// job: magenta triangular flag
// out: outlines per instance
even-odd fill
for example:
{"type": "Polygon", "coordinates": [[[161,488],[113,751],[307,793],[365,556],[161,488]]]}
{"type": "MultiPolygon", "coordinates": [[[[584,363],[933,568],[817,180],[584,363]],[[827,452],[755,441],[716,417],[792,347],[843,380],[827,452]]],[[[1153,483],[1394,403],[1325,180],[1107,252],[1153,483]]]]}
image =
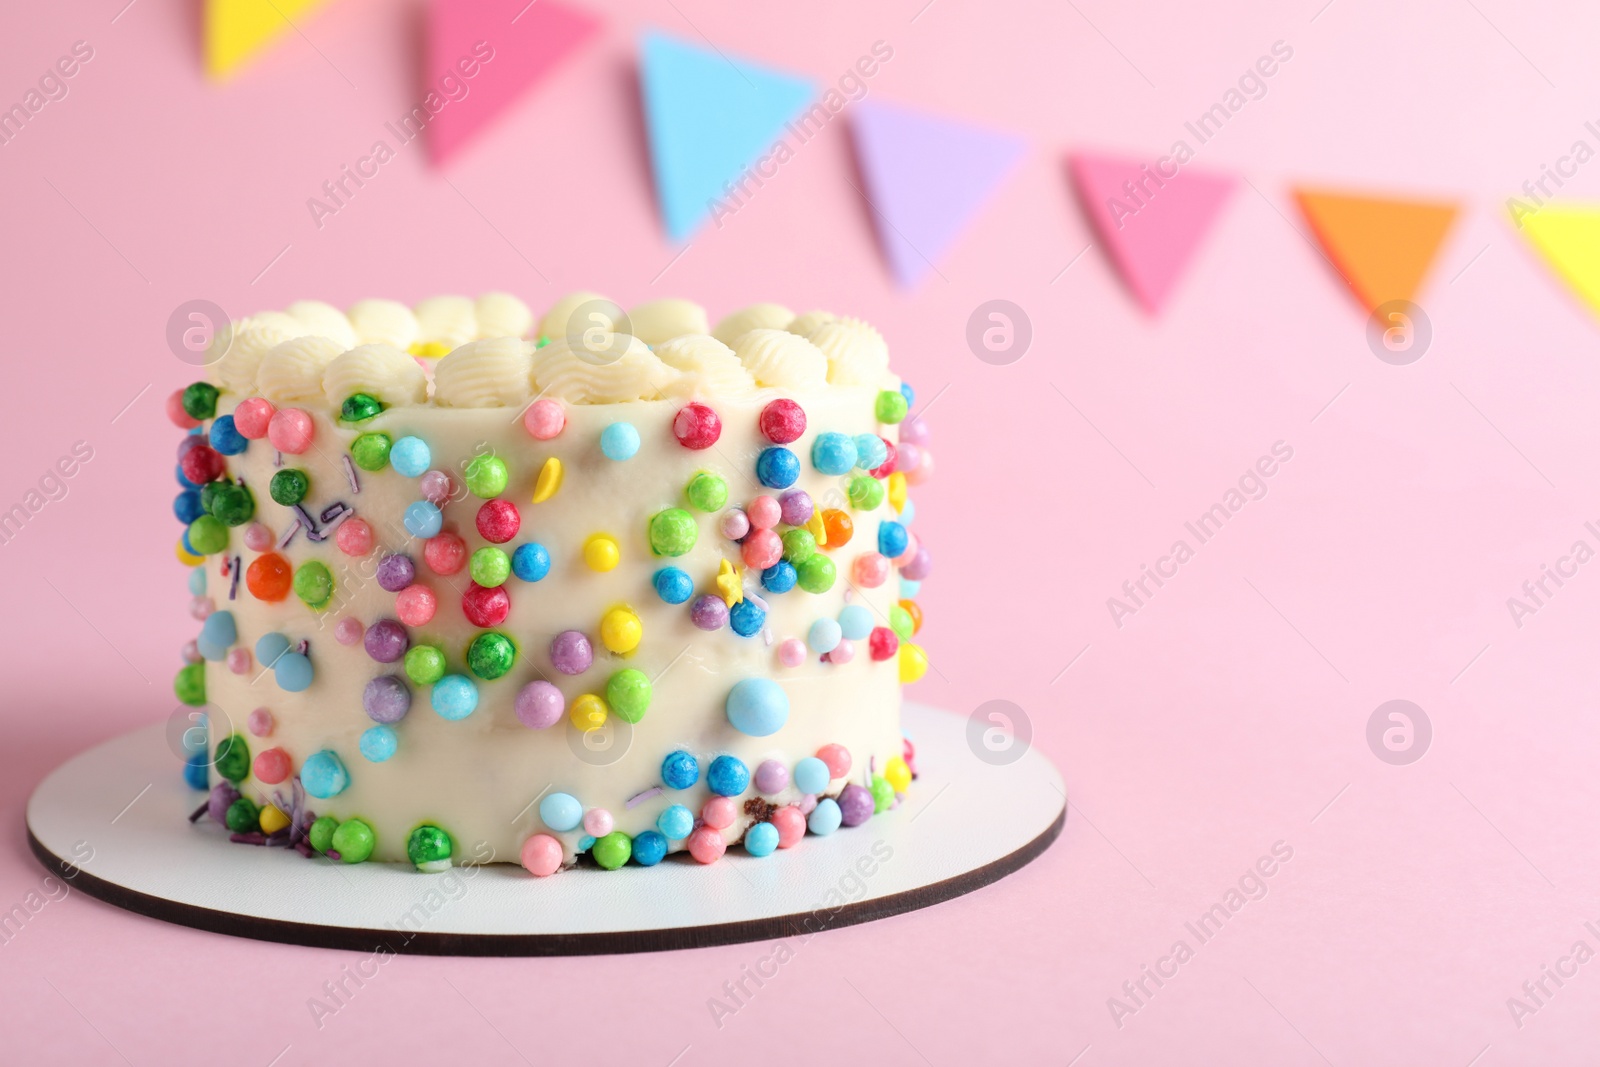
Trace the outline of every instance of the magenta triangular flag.
{"type": "Polygon", "coordinates": [[[950,248],[959,234],[1020,160],[1026,144],[1021,137],[870,99],[854,105],[852,125],[855,147],[880,244],[896,279],[904,288],[914,286],[950,248]]]}
{"type": "Polygon", "coordinates": [[[427,128],[430,159],[439,164],[457,152],[519,96],[548,75],[562,60],[597,32],[601,19],[585,11],[551,0],[434,0],[429,12],[422,102],[400,122],[411,134],[420,123],[427,128]]]}
{"type": "Polygon", "coordinates": [[[1147,313],[1159,313],[1236,184],[1233,177],[1178,167],[1168,156],[1154,163],[1117,157],[1077,154],[1068,159],[1068,167],[1084,210],[1123,281],[1147,313]]]}

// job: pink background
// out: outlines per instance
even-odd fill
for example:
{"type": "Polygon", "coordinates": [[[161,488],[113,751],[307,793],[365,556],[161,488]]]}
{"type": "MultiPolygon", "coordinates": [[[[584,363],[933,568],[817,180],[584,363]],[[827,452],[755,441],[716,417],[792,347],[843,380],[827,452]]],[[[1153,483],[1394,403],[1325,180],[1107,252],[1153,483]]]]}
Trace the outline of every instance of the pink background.
{"type": "MultiPolygon", "coordinates": [[[[0,750],[0,910],[42,883],[24,842],[22,805],[38,778],[78,749],[168,713],[178,645],[194,631],[172,546],[172,431],[160,401],[192,375],[164,347],[165,319],[180,301],[206,296],[239,315],[309,296],[336,302],[509,288],[541,308],[570,288],[595,287],[622,301],[689,295],[719,312],[759,299],[865,315],[889,336],[898,368],[930,399],[940,477],[918,496],[919,529],[939,554],[924,636],[937,668],[914,695],[964,714],[991,698],[1015,701],[1068,779],[1076,807],[1058,844],[1026,870],[974,896],[812,941],[744,1011],[715,1028],[705,1001],[768,949],[754,945],[636,957],[551,960],[401,959],[319,1032],[304,1003],[356,956],[217,937],[137,917],[77,894],[47,907],[0,951],[9,1055],[82,1063],[305,1063],[447,1048],[466,1062],[548,1062],[557,1051],[619,1063],[809,1062],[841,1054],[864,1062],[1461,1064],[1576,1062],[1600,1011],[1600,962],[1590,962],[1519,1030],[1505,1003],[1600,919],[1594,837],[1600,564],[1590,564],[1519,630],[1504,602],[1599,520],[1596,322],[1534,259],[1505,219],[1503,201],[1582,136],[1600,80],[1591,57],[1600,19],[1552,9],[1529,21],[1512,2],[1119,4],[815,3],[736,14],[734,4],[604,2],[606,34],[443,173],[411,145],[319,232],[304,202],[414,100],[419,7],[340,0],[229,87],[200,79],[193,3],[95,1],[12,7],[0,45],[0,100],[10,103],[79,38],[96,57],[0,156],[0,227],[7,248],[3,511],[80,439],[95,456],[1,554],[9,739],[0,750]],[[870,92],[1025,133],[1034,147],[1016,176],[918,292],[893,290],[857,194],[842,122],[814,141],[722,229],[704,229],[673,265],[652,204],[631,48],[645,24],[831,80],[881,37],[896,49],[870,92]],[[1158,155],[1279,38],[1295,56],[1195,161],[1247,175],[1164,318],[1142,317],[1093,249],[1062,273],[1090,240],[1062,179],[1069,145],[1158,155]],[[1420,363],[1388,367],[1367,349],[1363,316],[1300,233],[1287,188],[1295,181],[1461,197],[1466,208],[1420,298],[1436,334],[1420,363]],[[1251,503],[1121,630],[1104,604],[1279,439],[1295,454],[1251,503]],[[1254,901],[1119,1030],[1105,1003],[1280,839],[1295,853],[1254,901]],[[1036,340],[1013,366],[980,363],[962,340],[969,312],[998,296],[1027,309],[1036,340]],[[1434,724],[1432,750],[1405,768],[1379,762],[1364,741],[1372,709],[1396,697],[1418,702],[1434,724]]],[[[1595,163],[1565,193],[1600,193],[1595,163]]]]}

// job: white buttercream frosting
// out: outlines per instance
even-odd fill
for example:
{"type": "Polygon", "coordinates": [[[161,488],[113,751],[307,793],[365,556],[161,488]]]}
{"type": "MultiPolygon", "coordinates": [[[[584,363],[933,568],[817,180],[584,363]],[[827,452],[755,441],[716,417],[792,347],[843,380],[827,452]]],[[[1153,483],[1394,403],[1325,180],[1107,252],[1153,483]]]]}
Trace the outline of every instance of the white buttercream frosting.
{"type": "Polygon", "coordinates": [[[521,406],[532,397],[531,362],[532,343],[513,337],[502,337],[473,341],[462,345],[438,361],[434,369],[434,402],[441,407],[471,408],[521,406]]]}
{"type": "Polygon", "coordinates": [[[667,366],[679,372],[679,376],[665,390],[668,394],[693,399],[705,399],[743,396],[755,390],[755,382],[733,350],[712,336],[701,334],[690,334],[676,337],[656,347],[655,354],[667,366]]]}
{"type": "Polygon", "coordinates": [[[280,407],[317,404],[327,400],[323,391],[323,378],[328,366],[341,353],[341,347],[333,340],[323,337],[304,336],[283,342],[270,349],[261,360],[254,385],[255,392],[280,407]]]}
{"type": "Polygon", "coordinates": [[[475,304],[475,314],[478,338],[510,337],[525,338],[533,324],[533,315],[527,304],[512,294],[501,292],[489,292],[479,296],[475,304]]]}
{"type": "Polygon", "coordinates": [[[807,339],[786,331],[771,329],[757,329],[745,333],[733,349],[746,369],[760,386],[797,390],[819,388],[827,384],[828,358],[807,339]]]}
{"type": "Polygon", "coordinates": [[[708,334],[709,324],[705,309],[698,304],[684,299],[670,298],[638,304],[628,312],[632,334],[651,346],[659,345],[674,338],[691,334],[708,334]]]}
{"type": "Polygon", "coordinates": [[[785,306],[773,303],[756,303],[729,314],[719,321],[711,332],[716,339],[731,347],[746,333],[754,329],[786,329],[795,318],[794,313],[785,306]]]}
{"type": "Polygon", "coordinates": [[[426,299],[415,305],[414,312],[419,324],[419,336],[416,344],[423,350],[415,354],[429,356],[442,355],[478,337],[478,329],[475,302],[466,296],[446,295],[426,299]]]}
{"type": "Polygon", "coordinates": [[[405,351],[418,341],[420,326],[412,309],[397,301],[380,299],[369,299],[357,302],[349,308],[348,317],[359,344],[385,343],[405,351]]]}
{"type": "Polygon", "coordinates": [[[226,352],[215,365],[214,372],[219,382],[227,389],[247,395],[254,389],[257,375],[262,359],[273,346],[303,334],[304,328],[298,319],[281,312],[264,312],[246,319],[234,326],[230,344],[226,352]]]}
{"type": "Polygon", "coordinates": [[[791,332],[806,337],[822,326],[837,320],[838,316],[830,312],[821,310],[811,310],[796,317],[784,328],[791,332]]]}
{"type": "Polygon", "coordinates": [[[359,342],[347,316],[336,307],[320,301],[302,300],[292,304],[285,310],[305,327],[301,333],[329,338],[344,349],[352,348],[359,342]]]}
{"type": "Polygon", "coordinates": [[[879,385],[889,375],[889,355],[887,343],[875,328],[859,319],[845,317],[819,327],[807,337],[828,358],[828,382],[835,385],[879,385]]]}
{"type": "Polygon", "coordinates": [[[613,330],[620,317],[620,307],[599,294],[587,291],[580,291],[563,296],[547,311],[540,321],[538,332],[540,336],[553,340],[567,336],[569,326],[578,325],[585,329],[598,325],[613,330]],[[586,322],[574,325],[570,321],[573,314],[581,306],[594,302],[606,302],[613,313],[603,316],[604,323],[586,322]]]}
{"type": "Polygon", "coordinates": [[[627,334],[611,334],[607,344],[574,351],[565,337],[552,341],[534,355],[533,384],[541,393],[576,404],[617,403],[655,398],[665,395],[679,376],[679,372],[666,364],[638,338],[627,334]]]}
{"type": "Polygon", "coordinates": [[[356,347],[334,358],[323,373],[323,393],[331,405],[340,405],[353,393],[363,393],[374,397],[390,407],[419,405],[427,400],[427,376],[414,358],[390,344],[374,343],[356,347]]]}

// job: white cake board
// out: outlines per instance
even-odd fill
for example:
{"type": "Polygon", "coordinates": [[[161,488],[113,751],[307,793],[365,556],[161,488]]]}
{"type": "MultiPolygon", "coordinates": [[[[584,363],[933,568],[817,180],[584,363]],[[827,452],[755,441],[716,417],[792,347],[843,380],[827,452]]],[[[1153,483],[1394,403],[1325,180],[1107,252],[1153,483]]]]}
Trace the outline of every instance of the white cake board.
{"type": "Polygon", "coordinates": [[[666,950],[799,936],[915,910],[973,891],[1018,869],[1048,848],[1063,826],[1066,801],[1062,777],[1045,757],[1023,745],[1013,763],[991,766],[969,748],[967,718],[912,703],[904,711],[905,730],[916,744],[919,774],[904,804],[827,837],[808,835],[793,848],[755,859],[736,847],[708,868],[679,853],[650,869],[631,864],[613,872],[587,864],[538,880],[518,866],[501,864],[428,875],[401,864],[346,865],[284,849],[235,844],[208,818],[193,826],[185,818],[205,796],[187,788],[159,723],[110,740],[69,760],[38,785],[26,810],[31,847],[44,865],[87,893],[134,912],[201,929],[273,941],[353,950],[458,955],[568,955],[666,950]]]}

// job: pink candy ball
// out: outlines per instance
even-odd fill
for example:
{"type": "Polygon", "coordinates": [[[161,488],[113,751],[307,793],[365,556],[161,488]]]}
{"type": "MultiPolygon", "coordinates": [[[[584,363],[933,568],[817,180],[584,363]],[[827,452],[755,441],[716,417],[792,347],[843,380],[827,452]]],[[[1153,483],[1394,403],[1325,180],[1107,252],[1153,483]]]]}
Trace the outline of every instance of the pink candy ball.
{"type": "Polygon", "coordinates": [[[776,564],[782,556],[783,546],[780,537],[772,529],[756,529],[749,534],[741,544],[741,556],[747,567],[762,571],[776,564]]]}
{"type": "Polygon", "coordinates": [[[735,508],[724,513],[721,520],[720,529],[723,536],[729,540],[738,541],[744,538],[750,532],[750,523],[748,517],[743,510],[735,508]]]}
{"type": "Polygon", "coordinates": [[[805,835],[807,826],[805,814],[796,806],[789,805],[772,812],[768,819],[778,831],[778,848],[788,848],[799,842],[805,835]]]}
{"type": "Polygon", "coordinates": [[[277,411],[271,417],[268,428],[267,437],[272,446],[281,452],[296,455],[304,453],[310,446],[315,432],[311,416],[302,409],[290,408],[277,411]]]}
{"type": "Polygon", "coordinates": [[[849,639],[841,638],[837,645],[823,657],[830,663],[839,664],[849,663],[853,658],[855,651],[853,642],[849,639]]]}
{"type": "Polygon", "coordinates": [[[920,546],[918,539],[915,534],[907,532],[907,546],[904,552],[891,561],[897,566],[903,567],[914,558],[920,546]]]}
{"type": "Polygon", "coordinates": [[[899,428],[899,438],[902,443],[914,445],[920,447],[927,445],[930,436],[928,423],[922,417],[912,417],[901,421],[899,428]]]}
{"type": "Polygon", "coordinates": [[[190,614],[195,620],[204,621],[215,609],[214,602],[208,597],[194,597],[190,605],[190,614]]]}
{"type": "Polygon", "coordinates": [[[247,728],[253,736],[262,737],[270,737],[275,728],[275,720],[270,710],[264,707],[258,707],[251,712],[247,719],[247,728]]]}
{"type": "Polygon", "coordinates": [[[526,727],[532,729],[544,729],[560,721],[565,709],[564,696],[556,686],[544,680],[535,680],[526,684],[518,693],[514,702],[514,711],[519,721],[526,727]]]}
{"type": "Polygon", "coordinates": [[[187,642],[182,646],[181,653],[182,658],[185,663],[192,664],[201,662],[203,658],[198,649],[197,641],[193,640],[187,642]]]}
{"type": "Polygon", "coordinates": [[[271,530],[260,522],[252,522],[246,527],[243,536],[246,547],[253,551],[260,552],[265,551],[273,545],[273,536],[271,530]]]}
{"type": "Polygon", "coordinates": [[[709,799],[701,809],[701,819],[704,824],[716,830],[722,830],[731,826],[737,815],[737,808],[733,798],[717,796],[709,799]]]}
{"type": "Polygon", "coordinates": [[[441,506],[450,500],[453,489],[450,477],[446,472],[438,470],[430,470],[421,476],[419,483],[419,488],[424,498],[430,502],[441,506]]]}
{"type": "Polygon", "coordinates": [[[256,779],[268,784],[276,784],[285,780],[289,775],[291,767],[289,756],[282,748],[270,748],[258,753],[253,763],[253,772],[256,779]]]}
{"type": "Polygon", "coordinates": [[[559,401],[549,398],[544,398],[533,403],[524,414],[523,420],[525,428],[535,440],[550,440],[559,435],[565,427],[566,419],[564,408],[559,401]]]}
{"type": "Polygon", "coordinates": [[[896,470],[906,474],[909,482],[909,472],[913,471],[919,467],[922,461],[923,453],[917,445],[909,443],[902,443],[897,449],[897,459],[896,470]]]}
{"type": "Polygon", "coordinates": [[[335,628],[335,639],[342,645],[351,646],[361,642],[364,636],[365,627],[359,620],[353,617],[344,617],[338,622],[335,628]]]}
{"type": "Polygon", "coordinates": [[[881,586],[888,577],[890,566],[889,560],[878,552],[863,553],[855,559],[852,565],[853,576],[856,583],[865,588],[875,588],[881,586]]]}
{"type": "Polygon", "coordinates": [[[412,584],[396,594],[395,609],[400,620],[408,626],[422,626],[433,618],[437,609],[437,597],[431,589],[421,584],[412,584]]]}
{"type": "Polygon", "coordinates": [[[809,816],[816,808],[818,801],[818,797],[814,795],[808,794],[801,797],[796,806],[802,815],[809,816]]]}
{"type": "Polygon", "coordinates": [[[200,425],[200,421],[189,416],[183,405],[184,388],[180,388],[170,395],[166,403],[166,412],[170,420],[180,429],[188,430],[200,425]]]}
{"type": "Polygon", "coordinates": [[[934,471],[933,455],[926,450],[921,451],[921,462],[915,470],[906,472],[906,482],[911,485],[922,485],[930,480],[934,471]]]}
{"type": "Polygon", "coordinates": [[[242,675],[250,671],[252,656],[250,650],[237,647],[229,650],[226,656],[226,666],[233,674],[242,675]]]}
{"type": "Polygon", "coordinates": [[[275,406],[269,401],[260,397],[251,397],[240,402],[233,413],[235,428],[241,436],[249,440],[261,439],[268,435],[271,420],[276,411],[275,406]]]}
{"type": "Polygon", "coordinates": [[[538,877],[546,877],[560,869],[563,858],[562,844],[555,838],[546,834],[536,834],[528,838],[522,845],[520,857],[523,866],[532,874],[538,877]]]}
{"type": "Polygon", "coordinates": [[[614,818],[608,810],[601,808],[595,808],[590,810],[584,815],[583,825],[587,834],[597,838],[602,837],[612,832],[614,825],[614,818]]]}
{"type": "Polygon", "coordinates": [[[849,751],[843,746],[836,743],[825,745],[816,752],[816,757],[824,762],[828,767],[831,779],[835,780],[845,777],[853,764],[849,751]]]}
{"type": "Polygon", "coordinates": [[[372,529],[366,521],[358,517],[350,517],[340,524],[335,532],[335,540],[340,551],[349,556],[357,557],[366,555],[373,547],[374,538],[372,529]]]}
{"type": "Polygon", "coordinates": [[[901,567],[901,573],[903,577],[917,581],[925,580],[931,573],[932,565],[931,554],[927,548],[919,544],[913,557],[901,567]]]}
{"type": "Polygon", "coordinates": [[[718,831],[708,826],[702,826],[691,833],[688,839],[688,850],[694,859],[702,864],[712,864],[722,857],[726,850],[726,844],[718,831]]]}
{"type": "Polygon", "coordinates": [[[779,661],[783,666],[792,668],[799,666],[806,661],[807,651],[805,643],[799,639],[790,637],[779,643],[778,652],[779,661]]]}
{"type": "Polygon", "coordinates": [[[750,524],[755,530],[769,530],[776,526],[783,516],[780,503],[771,496],[762,495],[754,498],[746,506],[745,510],[750,524]]]}

